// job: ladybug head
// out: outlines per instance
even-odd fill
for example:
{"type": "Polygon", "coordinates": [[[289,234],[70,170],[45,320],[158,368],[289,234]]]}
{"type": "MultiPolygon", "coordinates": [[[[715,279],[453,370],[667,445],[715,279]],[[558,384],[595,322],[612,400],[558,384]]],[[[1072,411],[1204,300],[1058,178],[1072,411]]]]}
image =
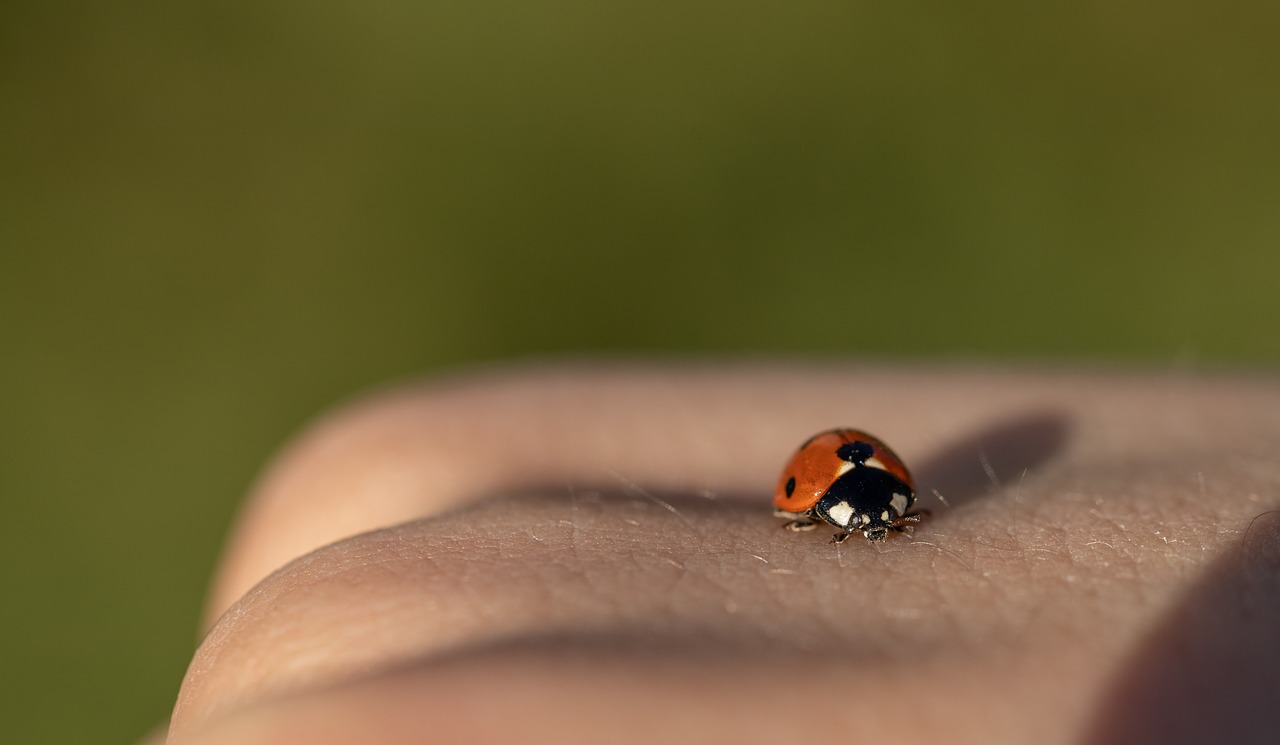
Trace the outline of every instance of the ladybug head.
{"type": "Polygon", "coordinates": [[[815,505],[814,512],[817,517],[850,533],[860,531],[868,540],[875,541],[884,540],[901,515],[897,501],[890,505],[860,505],[853,500],[829,493],[815,505]]]}

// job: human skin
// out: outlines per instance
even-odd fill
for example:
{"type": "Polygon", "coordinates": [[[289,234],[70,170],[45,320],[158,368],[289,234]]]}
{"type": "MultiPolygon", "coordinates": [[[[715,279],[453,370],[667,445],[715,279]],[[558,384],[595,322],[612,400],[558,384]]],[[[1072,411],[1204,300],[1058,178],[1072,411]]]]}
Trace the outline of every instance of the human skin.
{"type": "Polygon", "coordinates": [[[209,632],[191,664],[171,720],[170,743],[288,743],[794,742],[1111,743],[1274,742],[1280,735],[1280,512],[1280,384],[1270,377],[796,364],[617,364],[549,365],[472,374],[372,395],[326,416],[287,448],[249,499],[229,542],[209,603],[209,632]],[[831,529],[789,533],[771,513],[772,489],[782,464],[808,435],[833,426],[854,426],[884,438],[912,469],[928,519],[913,535],[830,544],[831,529]]]}

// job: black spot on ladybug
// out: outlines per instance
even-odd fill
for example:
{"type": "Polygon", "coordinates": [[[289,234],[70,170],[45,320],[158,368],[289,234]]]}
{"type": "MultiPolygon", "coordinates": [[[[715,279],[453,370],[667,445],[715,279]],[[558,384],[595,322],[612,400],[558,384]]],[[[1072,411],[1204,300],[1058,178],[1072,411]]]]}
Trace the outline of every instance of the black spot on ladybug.
{"type": "Polygon", "coordinates": [[[796,485],[796,480],[794,476],[788,480],[785,486],[785,490],[787,497],[791,497],[795,489],[796,485]]]}
{"type": "Polygon", "coordinates": [[[843,460],[856,464],[862,464],[874,454],[874,449],[870,443],[858,441],[841,445],[837,451],[837,456],[843,460]]]}

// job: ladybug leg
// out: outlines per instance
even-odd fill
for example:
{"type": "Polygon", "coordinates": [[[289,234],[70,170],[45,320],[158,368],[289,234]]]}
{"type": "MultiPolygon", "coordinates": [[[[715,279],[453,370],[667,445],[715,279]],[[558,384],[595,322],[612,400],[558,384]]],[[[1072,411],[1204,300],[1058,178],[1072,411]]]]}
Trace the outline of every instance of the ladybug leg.
{"type": "Polygon", "coordinates": [[[798,532],[811,530],[817,527],[817,523],[809,520],[801,519],[795,519],[783,524],[783,528],[794,532],[798,532]]]}
{"type": "Polygon", "coordinates": [[[775,517],[785,518],[789,518],[788,522],[784,523],[782,527],[787,530],[795,532],[806,531],[814,529],[817,524],[812,518],[811,514],[807,512],[791,512],[777,508],[774,512],[775,517]]]}
{"type": "Polygon", "coordinates": [[[891,527],[898,532],[910,535],[914,532],[915,526],[921,523],[932,516],[928,510],[920,510],[920,511],[904,515],[895,520],[891,527]]]}
{"type": "Polygon", "coordinates": [[[932,514],[929,510],[923,509],[915,512],[906,514],[897,520],[896,522],[918,524],[930,518],[932,514]]]}
{"type": "Polygon", "coordinates": [[[850,538],[854,534],[849,532],[840,532],[834,534],[829,543],[838,545],[841,544],[850,538]]]}

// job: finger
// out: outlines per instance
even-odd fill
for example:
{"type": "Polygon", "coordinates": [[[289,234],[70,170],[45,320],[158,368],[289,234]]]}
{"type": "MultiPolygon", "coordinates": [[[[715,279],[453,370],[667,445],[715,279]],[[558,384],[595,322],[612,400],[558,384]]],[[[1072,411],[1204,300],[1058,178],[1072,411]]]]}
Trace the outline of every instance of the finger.
{"type": "MultiPolygon", "coordinates": [[[[209,605],[208,623],[257,582],[288,561],[327,543],[367,530],[428,516],[487,495],[532,484],[573,488],[636,482],[654,488],[695,492],[764,494],[790,450],[818,429],[850,423],[886,438],[910,460],[938,452],[995,422],[1041,410],[1052,397],[1068,402],[1087,394],[1082,385],[1037,378],[977,372],[941,375],[907,370],[765,366],[672,366],[592,366],[534,368],[405,388],[357,402],[322,420],[288,448],[251,496],[228,545],[209,605]]],[[[967,466],[976,464],[975,452],[964,452],[967,466]]]]}
{"type": "MultiPolygon", "coordinates": [[[[507,647],[429,664],[415,665],[245,708],[194,736],[189,745],[286,745],[345,745],[374,742],[383,745],[418,745],[425,742],[522,743],[608,742],[622,745],[673,742],[718,744],[826,742],[833,739],[863,742],[943,741],[961,744],[1017,742],[1007,735],[1038,734],[1045,743],[1063,742],[1052,721],[1035,721],[1014,707],[968,709],[974,673],[927,660],[908,667],[880,666],[874,676],[850,677],[846,666],[816,655],[771,655],[764,649],[743,656],[718,654],[684,646],[674,653],[612,645],[589,648],[542,643],[527,647],[507,647]],[[920,717],[918,701],[928,700],[928,716],[920,717]],[[917,687],[921,679],[932,683],[928,690],[917,687]]],[[[986,695],[1011,701],[1020,682],[1007,671],[999,675],[986,674],[993,664],[986,661],[978,675],[993,682],[986,695]]]]}
{"type": "MultiPolygon", "coordinates": [[[[1146,620],[1151,601],[1169,597],[1256,510],[1260,474],[1234,468],[1275,442],[1276,394],[1265,385],[1219,385],[1164,380],[946,376],[747,370],[720,374],[721,385],[706,386],[707,371],[581,373],[551,376],[556,384],[597,393],[556,409],[577,422],[567,438],[589,452],[598,434],[629,411],[632,419],[667,425],[604,454],[633,459],[627,469],[656,502],[613,478],[613,490],[589,490],[591,469],[568,457],[546,477],[557,489],[514,486],[536,482],[519,469],[505,473],[516,499],[488,498],[442,517],[354,539],[318,552],[254,590],[205,642],[184,688],[174,727],[182,728],[251,701],[339,684],[374,670],[538,636],[550,631],[578,639],[593,629],[650,630],[662,619],[673,631],[661,644],[645,633],[635,639],[643,647],[732,647],[726,658],[751,659],[743,650],[837,650],[845,667],[852,660],[926,659],[948,649],[974,676],[1017,669],[1025,682],[1055,671],[1056,717],[1039,705],[1027,710],[1061,724],[1146,620]],[[930,526],[927,538],[852,553],[769,530],[760,484],[804,435],[786,437],[775,458],[767,429],[795,425],[803,433],[834,424],[817,391],[844,391],[844,406],[863,413],[853,422],[883,434],[914,465],[913,446],[924,452],[921,482],[940,484],[963,504],[930,526]],[[921,407],[948,413],[950,441],[908,425],[892,437],[888,404],[860,403],[852,393],[871,384],[913,403],[893,410],[921,414],[921,407]],[[726,437],[684,464],[670,441],[697,443],[689,428],[726,437]],[[1046,437],[1042,411],[1068,412],[1072,437],[1046,437]],[[970,474],[982,474],[984,492],[1002,473],[1014,500],[983,498],[970,474]],[[1029,654],[1029,639],[1055,638],[1058,660],[1029,654]],[[1014,482],[1019,462],[1036,466],[1037,474],[1014,482]],[[785,383],[790,402],[760,394],[785,383]],[[632,397],[648,403],[647,416],[622,404],[632,397]],[[1192,547],[1192,561],[1169,547],[1192,547]],[[862,425],[879,415],[886,427],[862,425]],[[1232,432],[1207,442],[1203,433],[1232,432]],[[1084,601],[1071,586],[1090,588],[1084,601]]],[[[471,390],[472,403],[536,398],[547,382],[507,381],[471,390]]],[[[862,663],[846,686],[882,675],[883,665],[862,663]]],[[[396,407],[365,409],[365,416],[399,422],[396,407]]],[[[405,506],[406,509],[440,510],[462,498],[405,506]]],[[[784,684],[805,690],[804,678],[779,669],[784,684]]],[[[979,693],[969,703],[986,712],[992,701],[979,693]]],[[[538,424],[510,424],[527,437],[538,424]]],[[[867,704],[893,706],[891,692],[867,704]]]]}
{"type": "MultiPolygon", "coordinates": [[[[860,711],[896,711],[925,678],[955,668],[983,684],[981,699],[1003,686],[1051,674],[1054,722],[1066,718],[1099,668],[1080,667],[1080,642],[1095,650],[1086,632],[1096,622],[1123,624],[1133,613],[1133,582],[1114,585],[1085,603],[1061,596],[1061,581],[1012,585],[990,577],[1021,578],[1023,558],[980,546],[964,536],[973,526],[963,521],[931,540],[836,546],[781,531],[751,504],[706,501],[695,495],[662,494],[684,519],[624,493],[584,495],[576,504],[563,494],[524,494],[492,499],[437,518],[364,534],[324,548],[297,561],[250,592],[207,638],[187,676],[173,722],[175,735],[257,703],[359,681],[405,669],[404,685],[447,686],[474,663],[487,670],[521,668],[517,660],[540,661],[525,672],[591,711],[608,711],[607,702],[622,694],[635,707],[668,709],[672,681],[695,675],[728,683],[746,668],[772,681],[756,693],[797,707],[830,709],[832,727],[854,727],[860,711]],[[592,666],[551,664],[567,655],[597,660],[601,674],[590,697],[592,666]],[[901,689],[883,687],[889,670],[905,675],[901,689]],[[1029,630],[1026,621],[1051,616],[1054,625],[1029,630]],[[845,710],[851,693],[858,692],[859,708],[845,710]],[[617,685],[621,675],[640,691],[617,685]]],[[[733,709],[743,726],[762,726],[780,710],[757,703],[733,709]]],[[[509,680],[494,688],[526,707],[531,681],[509,688],[509,680]]],[[[1080,582],[1099,583],[1107,569],[1078,567],[1080,582]]],[[[950,693],[988,715],[970,690],[950,693]]]]}

